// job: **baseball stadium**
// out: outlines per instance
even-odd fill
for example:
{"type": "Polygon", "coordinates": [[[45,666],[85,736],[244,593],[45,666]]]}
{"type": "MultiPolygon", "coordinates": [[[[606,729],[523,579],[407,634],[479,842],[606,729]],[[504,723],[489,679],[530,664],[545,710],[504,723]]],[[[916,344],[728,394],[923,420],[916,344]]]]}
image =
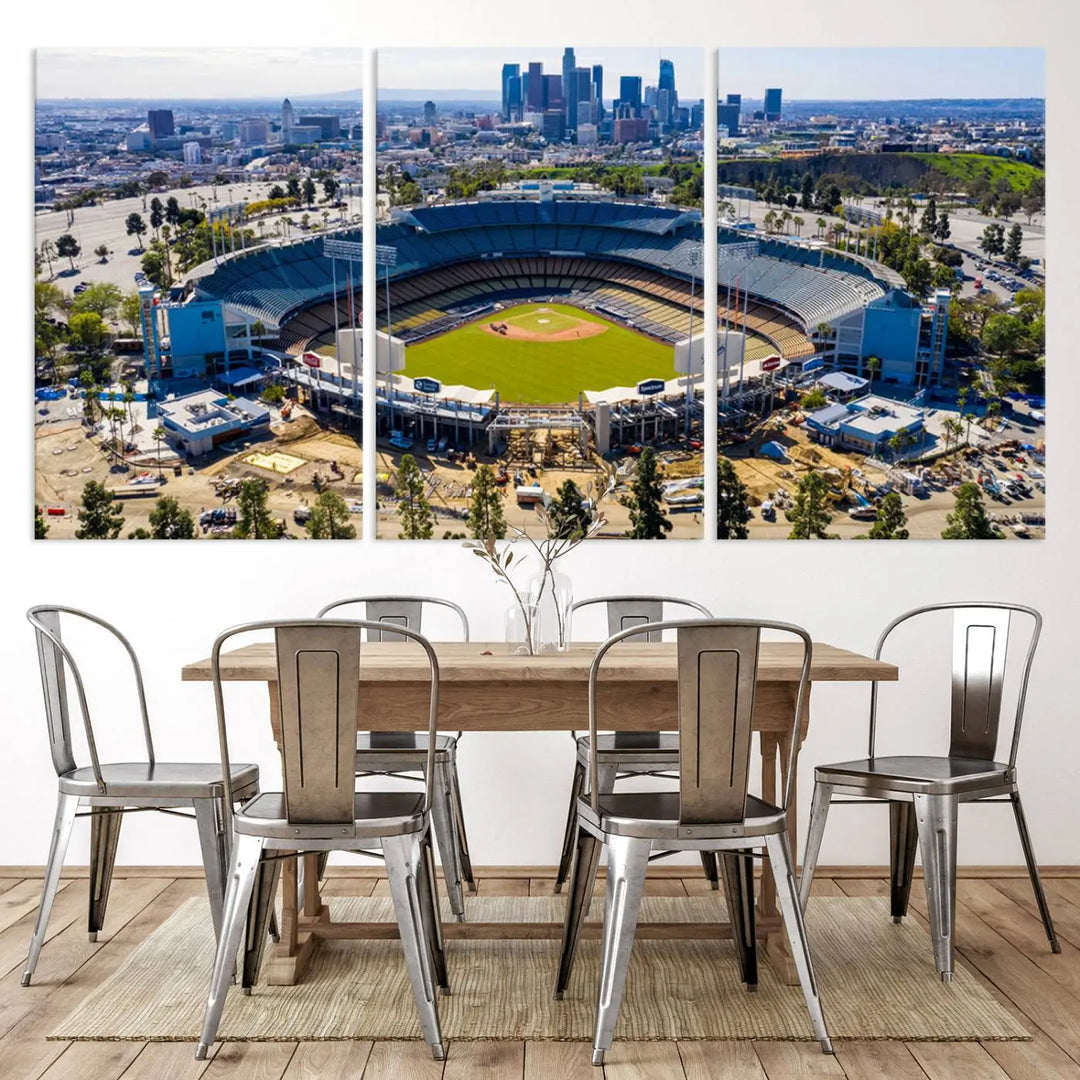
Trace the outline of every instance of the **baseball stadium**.
{"type": "MultiPolygon", "coordinates": [[[[921,304],[905,293],[899,275],[878,263],[811,243],[720,228],[718,293],[711,305],[702,297],[703,229],[700,211],[541,183],[464,200],[396,210],[377,229],[377,288],[371,310],[377,323],[377,429],[397,451],[426,446],[430,456],[449,448],[490,455],[512,468],[603,470],[603,459],[648,444],[671,450],[679,461],[666,475],[681,480],[701,472],[703,318],[715,311],[720,325],[720,420],[737,423],[769,402],[775,371],[827,366],[862,374],[867,356],[875,355],[883,382],[939,378],[945,320],[930,334],[921,304]]],[[[352,368],[359,365],[361,231],[355,229],[232,255],[205,269],[194,281],[196,299],[216,300],[277,332],[279,349],[297,359],[293,375],[325,410],[356,415],[362,399],[352,368]]]]}

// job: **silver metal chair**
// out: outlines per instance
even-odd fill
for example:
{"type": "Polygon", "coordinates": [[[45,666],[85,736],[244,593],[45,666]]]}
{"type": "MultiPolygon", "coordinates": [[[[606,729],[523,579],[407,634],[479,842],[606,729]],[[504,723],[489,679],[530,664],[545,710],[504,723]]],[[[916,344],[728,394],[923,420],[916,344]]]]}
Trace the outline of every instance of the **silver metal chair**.
{"type": "MultiPolygon", "coordinates": [[[[433,826],[441,860],[451,909],[459,921],[465,920],[463,881],[473,893],[476,889],[466,834],[456,761],[457,736],[444,734],[436,735],[434,785],[431,805],[433,826]]],[[[394,628],[404,627],[420,633],[425,606],[437,606],[451,610],[459,620],[464,642],[469,641],[469,624],[464,610],[452,601],[423,596],[367,596],[338,600],[322,608],[318,614],[319,619],[352,605],[363,605],[366,620],[379,625],[367,634],[370,641],[405,640],[394,628]]],[[[363,732],[358,735],[356,751],[356,777],[379,775],[422,781],[426,773],[427,733],[393,732],[363,732]]]]}
{"type": "Polygon", "coordinates": [[[933,612],[953,613],[950,746],[947,756],[876,756],[878,686],[871,687],[868,758],[816,767],[808,837],[800,884],[800,903],[806,908],[829,808],[835,795],[855,797],[838,800],[838,804],[889,802],[890,814],[891,911],[895,923],[907,914],[917,844],[921,851],[936,969],[945,983],[952,979],[954,942],[957,817],[960,802],[1011,802],[1035,897],[1053,953],[1060,951],[1023,812],[1016,774],[1016,762],[1028,681],[1043,622],[1038,611],[1021,605],[984,601],[927,605],[902,614],[885,628],[878,640],[874,656],[879,659],[892,632],[907,621],[933,612]],[[1018,692],[1008,762],[996,761],[1008,639],[1015,614],[1031,620],[1027,651],[1019,673],[1018,692]]]}
{"type": "Polygon", "coordinates": [[[639,793],[602,793],[599,786],[599,756],[596,742],[598,677],[604,657],[613,646],[639,632],[635,627],[613,635],[598,648],[589,675],[590,793],[577,799],[576,851],[554,998],[561,999],[569,982],[579,936],[590,904],[602,845],[608,850],[601,970],[592,1064],[601,1065],[612,1042],[622,1000],[650,854],[655,848],[719,853],[743,983],[753,990],[757,982],[752,859],[756,849],[765,849],[776,882],[778,903],[815,1034],[826,1054],[832,1052],[819,998],[801,912],[787,832],[787,818],[797,741],[794,737],[807,689],[813,646],[806,632],[795,625],[737,620],[694,620],[647,624],[649,632],[670,629],[677,631],[680,759],[678,791],[639,793]],[[791,729],[792,736],[782,807],[770,805],[748,793],[752,717],[761,630],[783,631],[802,640],[803,658],[791,729]]]}
{"type": "Polygon", "coordinates": [[[429,825],[430,793],[434,777],[434,750],[439,692],[438,660],[426,638],[403,627],[398,633],[426,650],[431,676],[425,792],[355,792],[354,757],[360,702],[361,630],[378,631],[380,623],[367,621],[287,620],[246,624],[224,631],[213,644],[211,663],[223,770],[229,775],[228,737],[220,668],[222,646],[241,633],[273,631],[278,666],[284,791],[259,795],[232,815],[234,838],[222,932],[218,944],[207,1007],[196,1057],[202,1061],[216,1037],[226,994],[247,921],[241,984],[246,994],[256,980],[281,859],[314,852],[351,851],[368,844],[379,844],[384,858],[405,958],[423,1035],[437,1061],[445,1058],[434,987],[449,991],[441,934],[429,825]]]}
{"type": "MultiPolygon", "coordinates": [[[[599,792],[603,794],[612,793],[617,780],[640,775],[677,779],[679,764],[677,734],[651,731],[600,734],[597,738],[599,792]]],[[[574,613],[590,606],[605,604],[608,637],[628,628],[663,621],[666,607],[683,607],[711,619],[713,614],[703,605],[688,599],[658,596],[611,596],[586,599],[572,604],[574,613]]],[[[576,758],[562,849],[554,887],[556,893],[560,892],[569,875],[575,847],[577,799],[585,793],[590,751],[590,737],[571,732],[576,748],[576,758]]],[[[713,889],[719,889],[718,863],[713,852],[701,851],[701,860],[705,874],[713,889]]],[[[642,632],[641,637],[648,641],[660,641],[660,632],[642,632]]],[[[670,853],[657,851],[651,858],[656,859],[670,853]]]]}
{"type": "Polygon", "coordinates": [[[75,817],[91,817],[88,933],[93,942],[104,923],[123,815],[130,812],[155,810],[184,817],[183,807],[193,811],[198,830],[215,933],[220,933],[228,860],[229,838],[225,797],[242,801],[259,793],[259,771],[256,764],[235,764],[224,784],[219,763],[160,762],[156,760],[141,669],[136,653],[126,637],[104,620],[83,610],[54,605],[33,606],[26,615],[35,632],[52,761],[58,777],[58,800],[44,884],[22,983],[28,987],[38,961],[75,817]],[[122,645],[132,666],[147,759],[112,764],[100,760],[82,673],[61,633],[61,615],[66,626],[75,618],[100,627],[122,645]],[[81,714],[90,765],[78,765],[72,739],[68,694],[68,676],[72,681],[81,714]]]}

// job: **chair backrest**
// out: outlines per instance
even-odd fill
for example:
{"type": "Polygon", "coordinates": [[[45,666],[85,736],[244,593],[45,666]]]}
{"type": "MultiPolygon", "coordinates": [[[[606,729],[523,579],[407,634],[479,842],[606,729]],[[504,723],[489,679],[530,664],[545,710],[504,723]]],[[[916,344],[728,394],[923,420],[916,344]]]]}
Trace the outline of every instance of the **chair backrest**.
{"type": "Polygon", "coordinates": [[[92,768],[100,791],[105,790],[93,727],[82,674],[70,649],[63,639],[61,627],[61,616],[80,619],[102,628],[123,646],[132,664],[141,716],[148,763],[153,763],[155,759],[142,674],[136,653],[126,637],[103,619],[82,610],[58,605],[38,605],[29,609],[27,617],[35,632],[51,757],[58,776],[68,773],[78,767],[72,742],[68,698],[67,673],[71,675],[79,705],[92,768]]]}
{"type": "Polygon", "coordinates": [[[318,617],[323,618],[335,610],[341,618],[341,609],[353,605],[363,605],[364,619],[369,622],[380,624],[376,630],[367,632],[368,641],[406,641],[404,636],[393,631],[389,627],[404,627],[418,633],[422,632],[422,619],[425,606],[439,606],[453,611],[460,621],[463,641],[469,641],[469,623],[464,610],[454,602],[439,598],[422,596],[362,596],[337,600],[319,610],[318,617]]]}
{"type": "MultiPolygon", "coordinates": [[[[793,712],[783,805],[789,805],[796,744],[795,734],[805,698],[812,658],[812,642],[805,630],[792,624],[741,620],[706,619],[662,622],[646,625],[649,633],[675,629],[678,670],[678,717],[680,757],[680,822],[688,826],[742,821],[744,817],[748,784],[752,726],[762,630],[780,631],[799,638],[804,648],[793,712]]],[[[597,717],[597,681],[603,658],[612,646],[641,632],[635,626],[612,636],[597,649],[590,671],[589,694],[591,796],[594,809],[598,805],[596,733],[597,717]]]]}
{"type": "MultiPolygon", "coordinates": [[[[292,824],[352,826],[354,820],[355,752],[360,706],[360,662],[362,633],[380,632],[381,623],[365,620],[308,619],[249,623],[226,630],[214,643],[211,660],[227,805],[232,805],[227,729],[221,671],[221,652],[225,643],[236,636],[257,631],[274,631],[286,819],[292,824]]],[[[431,678],[426,776],[428,799],[432,786],[439,683],[437,658],[429,642],[416,631],[403,627],[397,632],[400,639],[416,641],[427,653],[431,678]]]]}
{"type": "MultiPolygon", "coordinates": [[[[949,756],[988,759],[995,758],[999,736],[1008,644],[1014,616],[1019,615],[1032,619],[1026,655],[1019,674],[1020,681],[1012,734],[1009,764],[1014,767],[1030,673],[1041,630],[1042,620],[1038,610],[1021,605],[987,601],[929,605],[911,610],[894,619],[880,635],[874,655],[880,658],[889,638],[898,627],[911,620],[933,612],[951,612],[953,617],[949,756]]],[[[877,686],[875,682],[871,692],[870,757],[875,755],[877,686]]]]}
{"type": "MultiPolygon", "coordinates": [[[[574,613],[586,607],[601,604],[606,606],[608,637],[630,628],[663,621],[666,606],[681,606],[696,612],[707,619],[713,615],[705,606],[695,601],[677,597],[621,595],[585,599],[574,603],[571,608],[574,613]]],[[[659,641],[661,632],[651,630],[640,635],[647,641],[659,641]]]]}

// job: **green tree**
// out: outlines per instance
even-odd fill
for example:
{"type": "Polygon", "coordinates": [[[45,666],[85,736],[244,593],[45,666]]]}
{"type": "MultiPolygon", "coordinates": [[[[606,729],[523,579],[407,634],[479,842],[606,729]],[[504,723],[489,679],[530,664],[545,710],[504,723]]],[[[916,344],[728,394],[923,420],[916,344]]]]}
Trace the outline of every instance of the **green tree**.
{"type": "Polygon", "coordinates": [[[180,220],[181,210],[176,196],[169,196],[166,201],[165,212],[165,220],[171,226],[176,226],[180,220]]]}
{"type": "Polygon", "coordinates": [[[309,177],[303,181],[302,188],[302,198],[310,207],[314,202],[317,194],[316,185],[312,179],[309,177]]]}
{"type": "Polygon", "coordinates": [[[322,183],[325,199],[331,202],[335,197],[339,189],[339,182],[330,175],[327,175],[323,178],[322,183]]]}
{"type": "Polygon", "coordinates": [[[149,515],[150,532],[151,538],[169,540],[192,539],[196,536],[195,521],[190,511],[181,507],[174,497],[164,496],[157,499],[154,510],[149,515]]]}
{"type": "Polygon", "coordinates": [[[81,293],[73,298],[70,310],[73,315],[85,312],[95,312],[104,319],[111,320],[116,314],[123,299],[123,292],[117,285],[110,283],[95,283],[90,285],[81,293]]]}
{"type": "Polygon", "coordinates": [[[58,237],[55,243],[55,250],[58,256],[65,257],[69,259],[70,266],[73,272],[75,269],[74,259],[81,253],[81,247],[79,243],[73,235],[69,233],[65,233],[58,237]]]}
{"type": "Polygon", "coordinates": [[[936,200],[932,197],[928,200],[920,221],[920,231],[925,237],[930,238],[936,234],[937,222],[937,215],[936,200]]]}
{"type": "Polygon", "coordinates": [[[78,539],[116,539],[122,529],[124,521],[122,504],[116,503],[110,491],[102,484],[95,481],[88,481],[84,487],[81,506],[77,515],[79,526],[75,534],[78,539]]]}
{"type": "Polygon", "coordinates": [[[118,311],[120,321],[130,330],[133,337],[139,337],[141,329],[141,305],[139,297],[135,291],[123,297],[120,303],[118,311]]]}
{"type": "Polygon", "coordinates": [[[1005,249],[1004,225],[992,223],[987,225],[978,241],[978,245],[986,255],[991,256],[1001,255],[1005,249]]]}
{"type": "Polygon", "coordinates": [[[647,446],[641,453],[633,480],[631,499],[629,510],[631,526],[628,535],[635,539],[664,539],[673,527],[663,507],[662,498],[663,483],[658,474],[655,452],[647,446]]]}
{"type": "Polygon", "coordinates": [[[990,316],[986,321],[981,337],[982,346],[987,352],[1003,356],[1010,356],[1020,348],[1026,336],[1027,328],[1021,317],[1007,314],[999,313],[990,316]]]}
{"type": "Polygon", "coordinates": [[[147,226],[141,215],[137,212],[133,212],[127,216],[125,223],[125,227],[127,235],[135,235],[139,245],[139,251],[143,251],[142,237],[147,230],[147,226]]]}
{"type": "Polygon", "coordinates": [[[869,539],[892,539],[903,540],[908,539],[909,533],[906,527],[906,518],[901,497],[894,491],[885,496],[868,533],[869,539]]]}
{"type": "Polygon", "coordinates": [[[107,244],[103,243],[94,248],[94,253],[98,258],[100,263],[107,263],[109,251],[107,244]]]}
{"type": "Polygon", "coordinates": [[[800,404],[803,409],[812,410],[824,407],[827,403],[827,397],[823,388],[819,387],[814,387],[803,394],[800,400],[800,404]]]}
{"type": "Polygon", "coordinates": [[[294,176],[287,179],[287,191],[288,197],[293,199],[299,203],[301,199],[301,191],[300,182],[298,178],[294,176]]]}
{"type": "Polygon", "coordinates": [[[947,516],[946,526],[941,535],[943,539],[1002,539],[1003,535],[990,521],[986,513],[982,495],[978,485],[972,482],[964,482],[957,490],[953,511],[947,516]]]}
{"type": "Polygon", "coordinates": [[[167,434],[166,430],[161,424],[157,424],[152,433],[155,442],[157,453],[157,460],[159,471],[159,477],[163,476],[161,457],[161,445],[167,434]]]}
{"type": "Polygon", "coordinates": [[[158,233],[165,221],[165,209],[164,205],[159,198],[155,196],[151,201],[150,206],[149,223],[154,232],[156,238],[158,233]]]}
{"type": "Polygon", "coordinates": [[[151,283],[159,288],[164,288],[168,283],[169,278],[168,261],[165,247],[156,241],[142,257],[141,262],[141,269],[151,283]]]}
{"type": "Polygon", "coordinates": [[[801,184],[801,191],[799,205],[804,210],[811,210],[813,207],[813,189],[814,185],[813,178],[810,172],[806,172],[803,176],[801,184]]]}
{"type": "Polygon", "coordinates": [[[424,478],[414,456],[409,453],[402,456],[398,471],[397,482],[398,510],[401,526],[400,539],[429,539],[433,536],[434,516],[426,496],[424,478]]]}
{"type": "Polygon", "coordinates": [[[487,465],[480,465],[477,469],[472,485],[472,492],[469,509],[469,528],[472,538],[481,540],[505,538],[507,527],[503,511],[501,494],[491,467],[487,465]]]}
{"type": "Polygon", "coordinates": [[[828,483],[822,474],[813,470],[800,479],[793,506],[785,515],[792,526],[788,539],[829,538],[826,531],[832,519],[832,514],[827,501],[828,483]]]}
{"type": "Polygon", "coordinates": [[[246,479],[241,483],[237,498],[238,521],[233,531],[233,536],[240,539],[276,539],[279,535],[279,528],[267,505],[268,487],[265,481],[258,479],[246,479]]]}
{"type": "Polygon", "coordinates": [[[577,484],[571,479],[567,479],[558,489],[548,508],[548,516],[556,537],[560,539],[568,539],[585,535],[591,526],[593,517],[577,484]]]}
{"type": "Polygon", "coordinates": [[[46,538],[50,528],[45,519],[41,506],[35,506],[35,512],[34,539],[41,540],[46,538]]]}
{"type": "Polygon", "coordinates": [[[89,352],[101,348],[106,332],[106,327],[100,315],[95,312],[84,312],[70,317],[68,325],[72,343],[78,347],[89,352]]]}
{"type": "Polygon", "coordinates": [[[719,456],[717,462],[717,538],[722,539],[745,539],[749,536],[747,526],[752,516],[749,504],[748,492],[738,475],[733,463],[727,457],[719,456]]]}
{"type": "Polygon", "coordinates": [[[1003,256],[1006,262],[1015,265],[1019,260],[1021,256],[1023,237],[1023,231],[1018,222],[1010,228],[1004,250],[1003,256]]]}
{"type": "Polygon", "coordinates": [[[871,385],[876,375],[880,372],[881,366],[881,359],[875,356],[868,356],[865,361],[865,366],[871,385]]]}
{"type": "Polygon", "coordinates": [[[349,509],[344,499],[334,491],[324,491],[317,496],[311,508],[311,512],[306,525],[307,531],[311,539],[356,539],[356,528],[350,521],[349,509]]]}
{"type": "Polygon", "coordinates": [[[286,398],[285,387],[275,384],[265,388],[260,395],[262,401],[268,404],[279,404],[286,398]]]}
{"type": "Polygon", "coordinates": [[[943,210],[938,216],[937,223],[934,232],[934,238],[941,242],[946,241],[951,234],[951,229],[947,212],[943,210]]]}

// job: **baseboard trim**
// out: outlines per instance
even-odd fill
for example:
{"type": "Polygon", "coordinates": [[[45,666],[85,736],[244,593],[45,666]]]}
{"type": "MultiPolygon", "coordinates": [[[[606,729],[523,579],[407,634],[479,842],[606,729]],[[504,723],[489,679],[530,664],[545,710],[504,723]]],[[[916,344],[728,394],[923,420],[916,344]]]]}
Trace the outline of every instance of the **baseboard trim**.
{"type": "MultiPolygon", "coordinates": [[[[127,878],[202,878],[202,866],[182,866],[118,865],[114,872],[116,876],[127,878]]],[[[478,877],[510,879],[533,878],[555,878],[555,866],[489,866],[473,868],[478,877]]],[[[856,866],[818,866],[815,877],[847,880],[889,877],[889,866],[860,865],[856,866]]],[[[1025,865],[958,866],[957,875],[959,879],[1014,878],[1027,878],[1025,865]]],[[[375,878],[386,876],[378,863],[370,865],[350,866],[330,866],[327,876],[333,878],[375,878]]],[[[44,876],[44,865],[0,865],[0,879],[23,878],[40,878],[44,876]]],[[[695,876],[700,870],[694,865],[669,865],[650,867],[649,875],[658,878],[678,878],[695,876]]],[[[1080,879],[1080,866],[1072,865],[1040,866],[1040,873],[1045,878],[1080,879]]],[[[88,878],[88,867],[74,865],[63,868],[61,879],[88,878]]],[[[922,878],[922,867],[915,867],[915,878],[922,878]]],[[[599,874],[604,874],[604,867],[600,867],[599,874]]]]}

